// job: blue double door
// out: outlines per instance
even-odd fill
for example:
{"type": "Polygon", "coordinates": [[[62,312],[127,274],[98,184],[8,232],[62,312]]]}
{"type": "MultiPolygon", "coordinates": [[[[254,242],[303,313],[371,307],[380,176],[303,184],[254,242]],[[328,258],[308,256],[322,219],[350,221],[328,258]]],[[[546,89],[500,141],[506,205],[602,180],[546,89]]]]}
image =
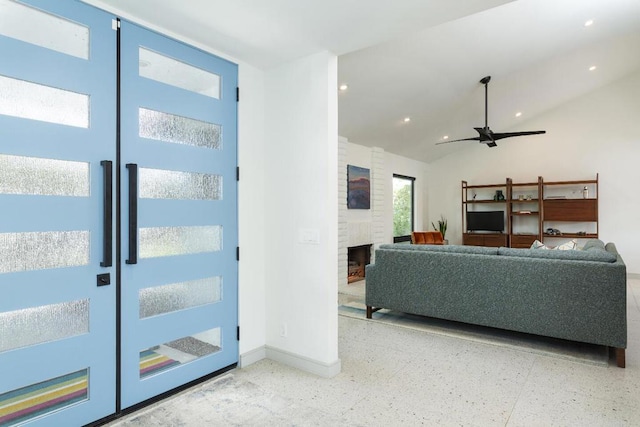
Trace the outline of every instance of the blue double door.
{"type": "Polygon", "coordinates": [[[237,363],[237,198],[236,177],[237,69],[234,64],[117,18],[112,15],[77,1],[0,0],[0,155],[0,409],[0,425],[84,425],[237,363]]]}

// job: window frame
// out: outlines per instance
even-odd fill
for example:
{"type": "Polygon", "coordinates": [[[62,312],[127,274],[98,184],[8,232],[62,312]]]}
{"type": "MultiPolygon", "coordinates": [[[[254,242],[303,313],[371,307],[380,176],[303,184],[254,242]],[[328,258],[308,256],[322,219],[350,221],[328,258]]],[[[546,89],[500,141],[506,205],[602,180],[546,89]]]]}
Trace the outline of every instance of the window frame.
{"type": "MultiPolygon", "coordinates": [[[[397,174],[393,173],[393,179],[403,179],[411,182],[411,205],[410,224],[410,228],[411,232],[414,231],[415,221],[415,184],[416,178],[405,175],[397,174]]],[[[392,231],[393,235],[393,242],[396,243],[411,242],[411,233],[407,234],[409,235],[395,236],[395,231],[392,231]]],[[[396,213],[394,209],[393,214],[394,219],[396,213]]],[[[393,193],[393,180],[392,182],[392,195],[393,193]]]]}

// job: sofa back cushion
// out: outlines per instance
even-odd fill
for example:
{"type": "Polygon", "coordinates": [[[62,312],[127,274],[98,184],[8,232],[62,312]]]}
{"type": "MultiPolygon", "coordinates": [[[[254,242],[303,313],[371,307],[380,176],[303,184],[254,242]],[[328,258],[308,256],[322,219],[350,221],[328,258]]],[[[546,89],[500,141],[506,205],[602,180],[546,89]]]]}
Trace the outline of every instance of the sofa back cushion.
{"type": "Polygon", "coordinates": [[[618,258],[615,254],[602,250],[595,249],[591,250],[550,250],[528,249],[523,249],[500,247],[498,250],[498,254],[502,256],[550,259],[586,261],[614,263],[618,258]]]}
{"type": "Polygon", "coordinates": [[[604,242],[598,239],[588,239],[582,248],[582,250],[606,250],[604,242]]]}
{"type": "Polygon", "coordinates": [[[430,251],[452,253],[476,254],[489,255],[498,255],[498,248],[494,247],[469,246],[457,245],[420,245],[398,244],[382,244],[379,249],[413,250],[422,251],[430,251]]]}

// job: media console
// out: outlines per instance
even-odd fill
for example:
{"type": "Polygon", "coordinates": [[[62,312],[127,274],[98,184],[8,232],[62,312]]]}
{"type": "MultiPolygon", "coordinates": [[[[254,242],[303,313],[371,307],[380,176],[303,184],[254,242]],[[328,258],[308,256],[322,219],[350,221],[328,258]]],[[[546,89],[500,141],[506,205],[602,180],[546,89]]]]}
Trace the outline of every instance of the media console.
{"type": "Polygon", "coordinates": [[[463,245],[479,246],[496,247],[504,247],[508,246],[507,240],[508,235],[504,233],[463,233],[463,245]]]}

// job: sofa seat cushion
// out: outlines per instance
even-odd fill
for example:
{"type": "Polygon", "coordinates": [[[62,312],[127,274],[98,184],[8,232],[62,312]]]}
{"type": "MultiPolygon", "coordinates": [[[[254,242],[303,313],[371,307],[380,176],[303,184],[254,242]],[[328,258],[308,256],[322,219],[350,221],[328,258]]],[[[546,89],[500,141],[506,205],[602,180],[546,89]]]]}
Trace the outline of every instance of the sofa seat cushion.
{"type": "Polygon", "coordinates": [[[616,262],[617,258],[616,254],[603,250],[549,250],[527,249],[523,249],[500,247],[498,250],[498,254],[502,256],[550,259],[583,261],[602,262],[611,263],[616,262]]]}

